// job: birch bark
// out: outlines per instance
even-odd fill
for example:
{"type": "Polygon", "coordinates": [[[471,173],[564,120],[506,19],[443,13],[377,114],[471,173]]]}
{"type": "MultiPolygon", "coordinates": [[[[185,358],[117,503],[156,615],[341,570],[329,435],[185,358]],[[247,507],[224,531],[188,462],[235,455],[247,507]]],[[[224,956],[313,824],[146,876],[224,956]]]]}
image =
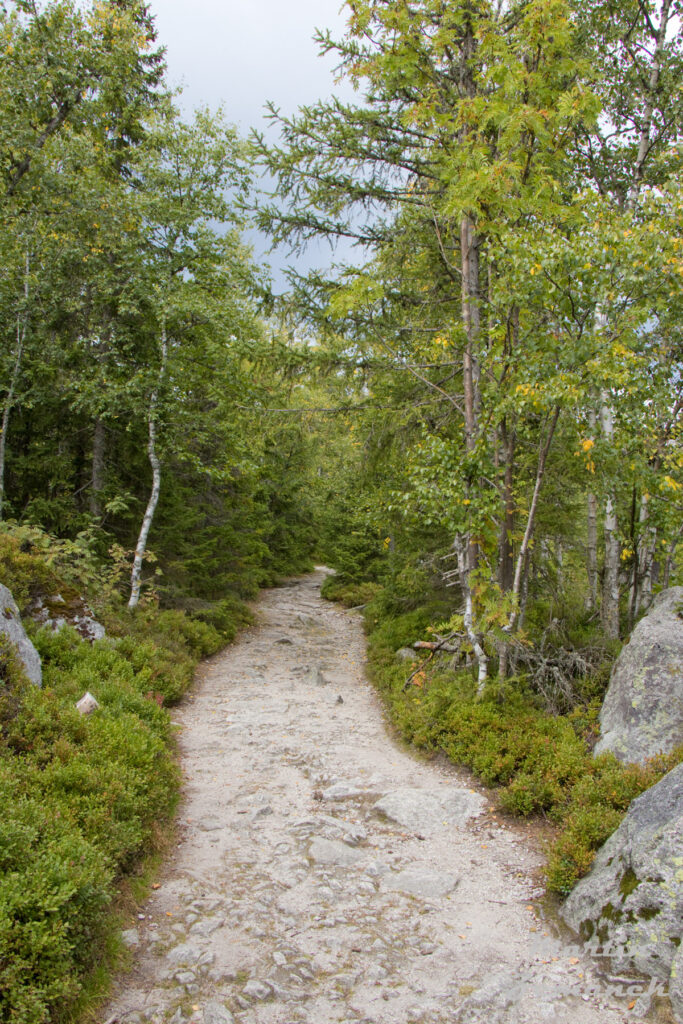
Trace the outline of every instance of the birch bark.
{"type": "Polygon", "coordinates": [[[161,466],[156,447],[159,392],[164,380],[168,353],[166,327],[164,322],[161,334],[161,362],[157,384],[150,397],[148,416],[148,456],[152,471],[152,489],[143,519],[135,553],[131,577],[131,591],[128,603],[129,610],[136,608],[140,598],[142,569],[149,534],[158,503],[161,484],[161,466]]]}

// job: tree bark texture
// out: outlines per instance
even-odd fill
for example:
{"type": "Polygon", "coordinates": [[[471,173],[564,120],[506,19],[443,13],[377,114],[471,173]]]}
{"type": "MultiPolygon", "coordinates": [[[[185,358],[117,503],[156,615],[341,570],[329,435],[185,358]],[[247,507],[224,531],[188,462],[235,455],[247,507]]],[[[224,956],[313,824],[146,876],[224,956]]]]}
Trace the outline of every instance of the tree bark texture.
{"type": "MultiPolygon", "coordinates": [[[[607,635],[612,638],[619,637],[619,582],[620,554],[619,531],[617,513],[616,494],[613,488],[609,485],[605,499],[604,528],[604,539],[605,547],[602,600],[602,624],[607,635]]],[[[602,436],[608,446],[612,446],[614,433],[614,416],[610,394],[602,391],[600,417],[602,436]]],[[[602,316],[598,312],[597,319],[602,316]]]]}
{"type": "Polygon", "coordinates": [[[5,492],[5,470],[7,437],[11,412],[13,406],[21,368],[23,352],[28,326],[29,275],[30,269],[30,261],[28,252],[25,259],[24,298],[24,311],[17,314],[16,328],[15,357],[8,390],[3,408],[2,421],[0,429],[0,521],[2,521],[5,492]]]}
{"type": "Polygon", "coordinates": [[[140,598],[142,569],[150,530],[158,503],[161,483],[161,466],[156,447],[157,433],[157,420],[159,393],[165,374],[168,350],[165,324],[162,328],[161,363],[157,385],[150,397],[148,420],[148,455],[152,473],[152,489],[143,519],[135,553],[131,577],[131,590],[128,606],[131,610],[136,608],[140,598]]]}
{"type": "Polygon", "coordinates": [[[90,496],[90,512],[94,518],[101,519],[103,514],[101,499],[101,495],[104,485],[106,438],[106,431],[102,419],[98,417],[95,421],[93,432],[92,469],[90,496]]]}

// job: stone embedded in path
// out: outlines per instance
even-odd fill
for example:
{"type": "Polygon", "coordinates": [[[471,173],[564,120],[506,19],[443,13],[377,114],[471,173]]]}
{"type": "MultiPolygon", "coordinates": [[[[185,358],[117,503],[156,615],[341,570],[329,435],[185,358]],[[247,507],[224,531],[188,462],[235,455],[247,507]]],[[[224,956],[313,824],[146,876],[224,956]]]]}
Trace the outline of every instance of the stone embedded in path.
{"type": "Polygon", "coordinates": [[[360,851],[348,846],[342,842],[320,838],[315,838],[309,848],[309,855],[316,863],[325,864],[331,864],[339,866],[351,866],[359,861],[363,855],[360,851]]]}
{"type": "Polygon", "coordinates": [[[453,875],[445,873],[438,873],[416,870],[406,870],[394,875],[385,877],[384,883],[387,888],[413,895],[426,898],[441,898],[447,895],[455,889],[459,882],[459,878],[453,875]]]}
{"type": "Polygon", "coordinates": [[[272,994],[272,989],[267,984],[252,978],[244,987],[242,994],[246,999],[256,1001],[263,1001],[269,998],[272,994]]]}
{"type": "Polygon", "coordinates": [[[133,950],[139,948],[140,944],[140,937],[137,929],[129,929],[121,932],[121,939],[126,947],[133,950]]]}
{"type": "Polygon", "coordinates": [[[224,828],[224,824],[219,818],[205,818],[200,822],[198,826],[201,830],[209,832],[222,830],[224,828]]]}
{"type": "Polygon", "coordinates": [[[205,1005],[203,1013],[203,1020],[204,1024],[234,1024],[234,1018],[231,1012],[221,1003],[216,1000],[212,1000],[205,1005]]]}
{"type": "Polygon", "coordinates": [[[331,801],[340,801],[353,798],[362,795],[363,791],[352,784],[343,782],[339,782],[325,789],[322,794],[324,800],[331,801]]]}
{"type": "Polygon", "coordinates": [[[329,685],[330,680],[325,676],[320,666],[316,666],[311,670],[308,681],[309,681],[309,685],[313,685],[321,687],[324,686],[329,685]]]}
{"type": "Polygon", "coordinates": [[[167,954],[166,958],[169,963],[173,965],[194,964],[200,957],[201,953],[199,949],[190,943],[183,943],[170,950],[167,954]]]}
{"type": "Polygon", "coordinates": [[[469,818],[478,816],[484,810],[485,804],[484,798],[477,794],[463,789],[456,789],[441,796],[425,790],[408,788],[402,788],[386,794],[374,805],[373,810],[404,827],[413,830],[427,831],[441,827],[445,824],[464,824],[469,818]]]}

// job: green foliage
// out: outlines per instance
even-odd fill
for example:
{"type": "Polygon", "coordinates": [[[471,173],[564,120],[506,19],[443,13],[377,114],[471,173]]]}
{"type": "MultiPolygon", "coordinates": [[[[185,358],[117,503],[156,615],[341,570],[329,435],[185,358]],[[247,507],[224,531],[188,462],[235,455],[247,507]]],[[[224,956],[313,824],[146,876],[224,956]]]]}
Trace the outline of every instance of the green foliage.
{"type": "Polygon", "coordinates": [[[683,759],[683,745],[667,755],[654,758],[643,765],[623,765],[609,753],[588,761],[586,774],[572,787],[567,804],[563,811],[561,833],[551,848],[547,871],[549,889],[565,896],[576,883],[590,868],[595,852],[620,824],[632,800],[658,781],[683,759]]]}
{"type": "Polygon", "coordinates": [[[381,585],[373,582],[355,583],[351,582],[346,583],[336,575],[330,575],[325,580],[321,589],[322,598],[342,604],[345,608],[357,608],[367,605],[381,589],[381,585]]]}

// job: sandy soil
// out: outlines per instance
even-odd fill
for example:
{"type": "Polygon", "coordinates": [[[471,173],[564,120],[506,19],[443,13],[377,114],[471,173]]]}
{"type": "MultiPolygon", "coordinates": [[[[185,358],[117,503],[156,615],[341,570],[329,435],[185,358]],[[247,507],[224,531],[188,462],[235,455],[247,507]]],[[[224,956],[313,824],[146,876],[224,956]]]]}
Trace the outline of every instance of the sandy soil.
{"type": "Polygon", "coordinates": [[[626,979],[610,978],[540,912],[539,857],[521,831],[494,820],[486,795],[449,765],[422,762],[400,748],[389,735],[377,697],[363,674],[364,642],[358,617],[319,599],[323,570],[264,594],[258,604],[258,623],[226,651],[204,665],[194,696],[176,711],[185,779],[179,843],[161,883],[124,939],[133,951],[134,969],[118,980],[113,1000],[102,1014],[102,1021],[210,1024],[332,1024],[337,1022],[493,1024],[612,1024],[641,1021],[642,987],[626,979]]]}

